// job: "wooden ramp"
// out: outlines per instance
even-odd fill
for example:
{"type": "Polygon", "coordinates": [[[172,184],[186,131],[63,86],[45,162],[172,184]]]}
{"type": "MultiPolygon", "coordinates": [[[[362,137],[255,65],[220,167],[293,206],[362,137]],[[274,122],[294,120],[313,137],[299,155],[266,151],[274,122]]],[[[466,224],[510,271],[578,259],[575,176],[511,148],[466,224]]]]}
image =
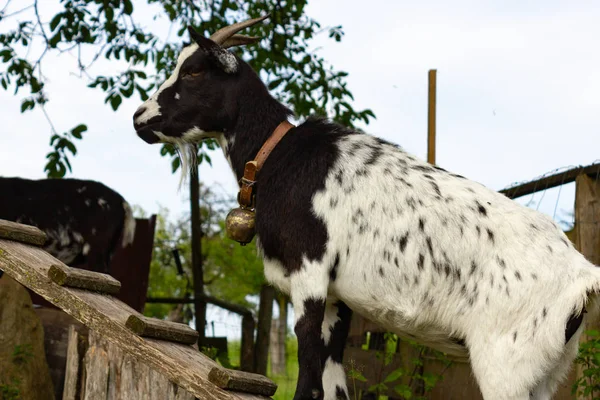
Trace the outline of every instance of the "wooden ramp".
{"type": "Polygon", "coordinates": [[[113,343],[139,361],[147,364],[154,370],[202,400],[234,400],[267,399],[276,391],[276,384],[260,375],[225,369],[193,347],[191,337],[194,331],[185,325],[146,318],[132,308],[110,295],[70,286],[86,287],[86,280],[91,283],[90,289],[114,291],[119,282],[110,276],[71,268],[65,265],[37,246],[44,242],[44,233],[33,227],[0,220],[0,269],[76,319],[105,339],[113,343]],[[160,340],[139,335],[166,338],[160,340]]]}

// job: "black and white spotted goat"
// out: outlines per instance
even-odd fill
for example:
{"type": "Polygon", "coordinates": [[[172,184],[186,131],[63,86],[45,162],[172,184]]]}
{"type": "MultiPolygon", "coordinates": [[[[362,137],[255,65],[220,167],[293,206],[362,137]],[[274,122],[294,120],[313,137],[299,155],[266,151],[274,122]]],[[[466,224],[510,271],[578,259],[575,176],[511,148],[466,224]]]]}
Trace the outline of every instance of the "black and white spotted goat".
{"type": "Polygon", "coordinates": [[[132,242],[135,231],[135,220],[129,205],[119,193],[96,181],[69,179],[49,179],[35,180],[0,177],[0,219],[8,220],[36,226],[47,234],[48,240],[44,247],[48,252],[66,264],[77,267],[86,265],[88,269],[109,274],[110,259],[120,244],[123,248],[132,242]]]}
{"type": "MultiPolygon", "coordinates": [[[[347,399],[347,388],[341,360],[352,311],[364,316],[403,337],[409,337],[452,355],[468,357],[485,399],[550,399],[575,357],[583,324],[597,308],[597,297],[600,292],[600,270],[577,252],[553,220],[481,185],[417,159],[391,143],[312,117],[285,135],[263,165],[255,187],[256,229],[264,257],[265,275],[270,282],[291,296],[296,315],[295,328],[299,344],[299,378],[294,399],[347,399]]],[[[191,30],[193,43],[182,50],[173,74],[134,114],[135,131],[147,143],[168,142],[184,147],[210,137],[217,138],[237,178],[242,178],[245,163],[250,161],[279,124],[292,113],[272,97],[255,72],[243,61],[225,48],[250,41],[234,33],[258,20],[226,27],[208,39],[191,30]]]]}

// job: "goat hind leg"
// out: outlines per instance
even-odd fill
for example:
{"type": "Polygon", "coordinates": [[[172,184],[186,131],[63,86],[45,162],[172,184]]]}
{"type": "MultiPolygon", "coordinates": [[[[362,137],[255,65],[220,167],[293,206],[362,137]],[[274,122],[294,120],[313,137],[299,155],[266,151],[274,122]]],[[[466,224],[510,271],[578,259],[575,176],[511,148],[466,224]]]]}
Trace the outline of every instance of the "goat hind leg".
{"type": "Polygon", "coordinates": [[[324,400],[322,379],[323,375],[323,363],[324,345],[322,335],[322,326],[325,314],[327,291],[329,280],[327,267],[322,264],[308,261],[301,269],[292,273],[290,279],[290,293],[295,315],[295,331],[298,341],[298,352],[299,374],[294,400],[324,400]]]}
{"type": "Polygon", "coordinates": [[[579,347],[579,343],[581,335],[584,329],[584,324],[582,324],[569,339],[565,346],[562,356],[553,369],[549,371],[548,375],[537,386],[533,392],[532,400],[550,400],[554,394],[555,394],[560,383],[564,381],[569,372],[573,366],[573,362],[577,355],[579,347]]]}
{"type": "Polygon", "coordinates": [[[324,400],[348,400],[349,398],[345,373],[343,367],[343,353],[349,329],[352,312],[346,304],[335,299],[328,298],[326,305],[322,331],[324,345],[323,364],[323,376],[324,400]]]}

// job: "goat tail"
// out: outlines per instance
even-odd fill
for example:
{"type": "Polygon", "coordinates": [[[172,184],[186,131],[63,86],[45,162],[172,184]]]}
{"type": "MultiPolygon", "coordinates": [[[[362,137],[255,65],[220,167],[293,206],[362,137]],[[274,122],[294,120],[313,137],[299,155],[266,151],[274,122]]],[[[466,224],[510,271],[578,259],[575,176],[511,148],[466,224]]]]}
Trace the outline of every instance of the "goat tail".
{"type": "Polygon", "coordinates": [[[123,201],[124,215],[124,221],[122,233],[122,247],[126,247],[132,243],[134,239],[135,233],[136,223],[131,206],[125,201],[123,201]]]}

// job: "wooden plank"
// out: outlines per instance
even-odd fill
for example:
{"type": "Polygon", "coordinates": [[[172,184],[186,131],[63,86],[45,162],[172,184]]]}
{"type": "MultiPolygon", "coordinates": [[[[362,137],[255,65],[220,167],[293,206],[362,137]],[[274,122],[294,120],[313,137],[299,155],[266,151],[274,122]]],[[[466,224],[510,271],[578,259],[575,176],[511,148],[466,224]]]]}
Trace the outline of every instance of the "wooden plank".
{"type": "Polygon", "coordinates": [[[600,163],[597,163],[583,167],[581,166],[572,169],[543,177],[539,179],[503,189],[499,191],[501,193],[512,199],[531,194],[575,181],[578,176],[583,175],[588,175],[594,179],[600,174],[600,163]]]}
{"type": "Polygon", "coordinates": [[[48,274],[49,278],[60,286],[64,286],[89,290],[101,293],[112,294],[118,294],[121,287],[121,283],[111,276],[107,274],[100,273],[76,268],[72,268],[65,265],[55,264],[57,265],[51,265],[48,274]]]}
{"type": "Polygon", "coordinates": [[[84,359],[85,371],[85,383],[84,387],[83,400],[107,400],[109,369],[109,361],[107,352],[101,347],[90,343],[90,346],[87,351],[84,359]]]}
{"type": "Polygon", "coordinates": [[[190,345],[196,343],[198,336],[198,332],[194,330],[185,324],[170,321],[158,320],[160,319],[146,317],[140,314],[134,314],[129,317],[126,322],[127,327],[140,336],[145,337],[166,340],[190,345]]]}
{"type": "Polygon", "coordinates": [[[48,271],[51,265],[61,263],[41,249],[24,244],[0,239],[0,268],[20,282],[48,300],[131,355],[139,362],[145,363],[162,374],[174,383],[203,400],[258,399],[267,399],[264,396],[226,391],[217,387],[208,380],[209,371],[218,364],[191,346],[153,339],[141,338],[124,325],[128,317],[136,312],[130,307],[111,296],[79,289],[59,286],[48,279],[48,271]]]}
{"type": "Polygon", "coordinates": [[[236,370],[225,369],[220,367],[214,367],[210,372],[208,377],[210,381],[219,387],[224,389],[240,391],[248,393],[259,394],[267,396],[271,396],[276,392],[277,386],[274,382],[264,376],[257,374],[236,370]]]}
{"type": "Polygon", "coordinates": [[[70,325],[68,334],[67,355],[65,374],[63,393],[62,400],[75,400],[77,393],[77,383],[79,375],[79,370],[80,366],[79,361],[78,344],[79,336],[74,325],[70,325]]]}
{"type": "Polygon", "coordinates": [[[17,223],[10,221],[0,219],[0,238],[26,243],[38,246],[42,246],[46,242],[47,238],[45,233],[36,227],[17,223]]]}

